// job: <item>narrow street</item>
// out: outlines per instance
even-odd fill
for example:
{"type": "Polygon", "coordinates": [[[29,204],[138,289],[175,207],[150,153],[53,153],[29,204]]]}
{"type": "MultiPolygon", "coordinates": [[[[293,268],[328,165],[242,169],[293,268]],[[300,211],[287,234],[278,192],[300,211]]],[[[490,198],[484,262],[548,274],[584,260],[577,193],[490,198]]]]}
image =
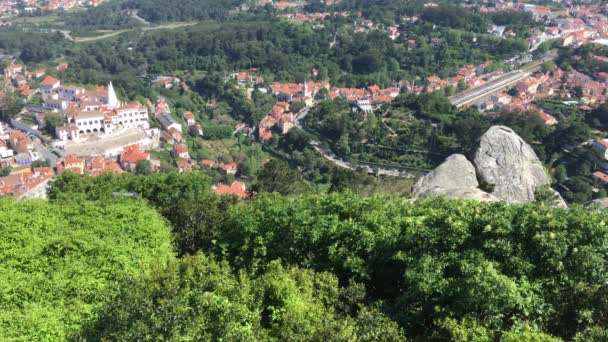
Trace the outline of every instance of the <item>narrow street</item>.
{"type": "Polygon", "coordinates": [[[51,164],[52,167],[56,167],[59,160],[60,159],[45,146],[41,143],[39,139],[34,138],[32,141],[33,145],[36,150],[40,155],[42,159],[49,160],[51,164]]]}

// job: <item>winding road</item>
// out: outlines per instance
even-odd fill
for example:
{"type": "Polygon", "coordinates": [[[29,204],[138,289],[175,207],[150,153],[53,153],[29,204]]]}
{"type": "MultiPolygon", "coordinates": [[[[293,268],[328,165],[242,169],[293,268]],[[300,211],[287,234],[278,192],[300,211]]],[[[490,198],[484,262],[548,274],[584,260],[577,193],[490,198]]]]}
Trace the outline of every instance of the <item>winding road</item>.
{"type": "MultiPolygon", "coordinates": [[[[65,38],[66,39],[76,43],[81,43],[92,42],[109,38],[117,36],[123,33],[130,32],[136,29],[122,29],[124,30],[106,31],[97,31],[100,32],[108,32],[97,36],[89,37],[78,37],[73,35],[71,31],[67,30],[58,30],[58,32],[62,33],[65,38]]],[[[198,22],[181,22],[177,23],[173,23],[154,26],[149,26],[141,28],[142,31],[151,31],[165,29],[173,29],[183,27],[196,25],[198,22]]],[[[139,18],[143,20],[143,18],[139,18]]]]}
{"type": "Polygon", "coordinates": [[[374,174],[378,175],[395,177],[406,178],[414,178],[418,177],[422,174],[421,172],[401,171],[397,169],[381,168],[377,168],[375,169],[368,165],[362,162],[357,166],[353,166],[351,163],[340,158],[332,152],[328,152],[321,149],[319,141],[311,141],[310,145],[327,160],[339,167],[350,170],[356,170],[362,168],[370,174],[374,174]]]}

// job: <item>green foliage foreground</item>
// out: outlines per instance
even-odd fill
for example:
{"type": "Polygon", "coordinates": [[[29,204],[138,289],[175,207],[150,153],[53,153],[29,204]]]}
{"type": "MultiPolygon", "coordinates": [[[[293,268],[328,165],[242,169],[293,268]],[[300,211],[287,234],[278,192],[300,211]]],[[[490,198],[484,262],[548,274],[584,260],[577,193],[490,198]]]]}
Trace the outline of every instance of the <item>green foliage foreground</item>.
{"type": "Polygon", "coordinates": [[[172,255],[170,233],[160,216],[140,202],[113,204],[86,203],[57,205],[40,202],[18,202],[3,198],[0,202],[0,340],[45,341],[58,341],[78,332],[83,322],[94,318],[97,312],[117,290],[118,284],[130,276],[143,273],[153,260],[161,261],[169,259],[172,255]]]}
{"type": "MultiPolygon", "coordinates": [[[[102,256],[83,252],[94,260],[92,273],[114,265],[106,260],[125,260],[121,245],[137,246],[147,240],[128,231],[121,235],[114,231],[122,225],[105,222],[93,207],[67,215],[64,208],[81,208],[69,203],[93,199],[116,202],[104,192],[127,190],[137,194],[158,210],[172,227],[173,240],[179,256],[166,262],[151,262],[152,257],[141,257],[153,270],[120,280],[120,290],[108,292],[102,282],[75,282],[67,282],[70,286],[43,286],[35,298],[64,298],[62,304],[29,310],[30,321],[45,322],[57,333],[53,337],[77,331],[76,337],[88,340],[153,341],[193,340],[310,341],[396,341],[401,340],[444,341],[519,341],[600,340],[608,335],[606,327],[608,323],[608,215],[580,208],[562,209],[436,199],[413,201],[396,197],[362,197],[350,194],[319,194],[293,198],[272,194],[260,194],[252,201],[219,201],[207,192],[203,178],[187,175],[91,178],[61,177],[52,187],[53,202],[63,205],[40,215],[24,207],[29,216],[11,213],[12,201],[5,212],[17,217],[26,230],[16,236],[27,241],[52,240],[30,228],[57,217],[70,217],[69,222],[95,222],[93,230],[80,232],[82,237],[98,234],[113,239],[102,256]],[[57,316],[56,309],[79,298],[78,291],[84,291],[99,305],[92,305],[78,319],[67,321],[76,309],[57,316]],[[50,322],[39,317],[60,317],[50,322]]],[[[23,320],[8,320],[9,315],[34,302],[26,298],[2,303],[3,322],[11,329],[23,320]]],[[[31,254],[31,248],[1,257],[2,268],[15,269],[25,255],[31,254]]],[[[141,201],[110,205],[125,208],[118,212],[129,218],[141,201]]],[[[55,269],[56,259],[35,259],[42,270],[55,269]]],[[[36,277],[29,277],[29,281],[18,283],[20,293],[29,291],[36,277]]],[[[66,271],[83,274],[81,263],[71,263],[66,271]]],[[[55,277],[43,273],[40,277],[54,285],[55,277]]],[[[81,230],[64,228],[73,235],[81,230]]],[[[4,239],[12,247],[14,238],[4,239]]],[[[3,298],[10,298],[3,289],[3,298]]]]}
{"type": "Polygon", "coordinates": [[[401,326],[409,337],[427,339],[431,336],[449,340],[457,339],[459,329],[485,331],[485,340],[515,333],[528,334],[530,328],[567,339],[594,326],[604,328],[608,322],[608,273],[606,269],[608,257],[608,216],[581,208],[563,210],[546,208],[436,199],[412,202],[398,198],[364,198],[346,194],[334,194],[287,200],[278,196],[260,196],[257,200],[232,207],[228,220],[219,233],[216,253],[225,256],[238,269],[246,269],[253,273],[263,271],[270,261],[279,258],[285,263],[333,273],[343,286],[354,283],[363,284],[366,290],[365,303],[381,304],[384,312],[401,326]]]}

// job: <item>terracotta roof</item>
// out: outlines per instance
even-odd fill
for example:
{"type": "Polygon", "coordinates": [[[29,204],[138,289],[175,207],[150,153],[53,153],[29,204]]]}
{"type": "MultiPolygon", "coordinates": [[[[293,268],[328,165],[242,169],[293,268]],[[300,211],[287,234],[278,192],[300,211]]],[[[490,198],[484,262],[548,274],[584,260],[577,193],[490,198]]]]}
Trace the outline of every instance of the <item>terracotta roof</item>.
{"type": "Polygon", "coordinates": [[[141,160],[148,160],[150,156],[148,153],[141,151],[139,145],[135,144],[136,145],[131,145],[124,148],[120,158],[121,163],[135,163],[141,160]]]}
{"type": "Polygon", "coordinates": [[[48,76],[44,78],[40,83],[41,86],[52,86],[56,84],[60,81],[55,78],[51,76],[48,76]]]}
{"type": "Polygon", "coordinates": [[[272,137],[272,132],[269,130],[265,128],[260,128],[259,131],[259,136],[261,140],[267,141],[271,139],[272,137]]]}
{"type": "Polygon", "coordinates": [[[597,171],[593,173],[593,176],[598,179],[605,183],[608,183],[608,175],[600,171],[597,171]]]}
{"type": "Polygon", "coordinates": [[[201,163],[203,166],[211,167],[215,165],[217,163],[213,160],[202,160],[201,163]]]}
{"type": "Polygon", "coordinates": [[[65,157],[63,161],[64,165],[68,166],[69,165],[73,164],[84,163],[84,160],[77,157],[78,156],[73,155],[69,155],[65,157]]]}
{"type": "Polygon", "coordinates": [[[233,162],[231,163],[223,164],[223,163],[218,166],[222,169],[226,171],[234,171],[238,170],[238,164],[237,164],[233,162]]]}
{"type": "Polygon", "coordinates": [[[176,144],[174,147],[175,152],[179,154],[186,153],[188,152],[188,149],[186,145],[184,144],[176,144]]]}
{"type": "Polygon", "coordinates": [[[222,183],[218,184],[215,188],[215,193],[218,195],[231,195],[240,197],[242,199],[247,199],[250,195],[247,193],[245,184],[239,181],[235,181],[229,186],[222,183]]]}
{"type": "Polygon", "coordinates": [[[53,168],[51,167],[36,167],[38,168],[34,168],[34,172],[42,175],[49,176],[53,176],[54,174],[53,168]]]}

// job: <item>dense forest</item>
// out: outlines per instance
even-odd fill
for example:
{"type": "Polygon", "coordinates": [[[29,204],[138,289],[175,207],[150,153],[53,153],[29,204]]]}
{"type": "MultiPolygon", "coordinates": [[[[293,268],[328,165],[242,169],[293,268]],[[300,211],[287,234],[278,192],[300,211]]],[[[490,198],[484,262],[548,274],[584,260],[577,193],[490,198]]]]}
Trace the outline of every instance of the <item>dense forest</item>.
{"type": "Polygon", "coordinates": [[[244,2],[243,0],[224,0],[220,1],[210,0],[172,0],[169,7],[164,0],[131,0],[125,1],[111,0],[89,10],[63,14],[65,28],[78,31],[83,31],[101,29],[118,29],[137,26],[143,23],[131,16],[136,12],[139,17],[150,23],[174,22],[200,20],[223,20],[228,16],[228,12],[244,2]]]}
{"type": "Polygon", "coordinates": [[[204,177],[196,175],[105,176],[93,179],[65,173],[51,186],[51,203],[2,201],[3,231],[13,232],[3,242],[4,259],[21,255],[18,263],[2,265],[5,293],[2,307],[18,311],[2,311],[2,333],[39,339],[85,338],[91,340],[214,340],[222,338],[245,340],[316,340],[373,341],[430,340],[522,341],[596,340],[606,338],[606,248],[608,237],[605,214],[577,207],[565,210],[529,205],[518,206],[437,199],[412,201],[396,197],[362,197],[348,193],[312,194],[297,198],[263,193],[246,202],[214,198],[204,177]],[[167,219],[177,257],[170,257],[168,232],[147,204],[167,219]],[[20,284],[37,274],[54,280],[33,287],[20,284]],[[56,291],[70,274],[82,280],[56,291]],[[39,305],[27,300],[26,289],[36,290],[39,305]],[[112,259],[124,266],[117,272],[105,262],[112,259]]]}
{"type": "MultiPolygon", "coordinates": [[[[376,163],[395,164],[416,169],[431,169],[452,153],[463,153],[472,157],[478,145],[478,140],[492,125],[504,125],[512,128],[527,142],[532,146],[539,157],[545,164],[551,166],[566,148],[578,145],[591,138],[591,125],[586,121],[593,121],[583,113],[568,109],[567,113],[560,113],[551,109],[561,123],[555,126],[548,126],[533,113],[527,112],[508,112],[493,116],[483,115],[473,108],[458,110],[450,104],[446,96],[440,91],[423,95],[400,94],[393,103],[385,105],[379,110],[370,114],[365,114],[351,110],[351,104],[342,99],[324,102],[314,107],[305,120],[306,128],[315,133],[317,139],[325,139],[337,154],[354,160],[376,163]]],[[[589,193],[574,202],[584,203],[591,199],[590,187],[589,193]]],[[[539,105],[549,109],[550,103],[561,102],[547,100],[539,105]]]]}

